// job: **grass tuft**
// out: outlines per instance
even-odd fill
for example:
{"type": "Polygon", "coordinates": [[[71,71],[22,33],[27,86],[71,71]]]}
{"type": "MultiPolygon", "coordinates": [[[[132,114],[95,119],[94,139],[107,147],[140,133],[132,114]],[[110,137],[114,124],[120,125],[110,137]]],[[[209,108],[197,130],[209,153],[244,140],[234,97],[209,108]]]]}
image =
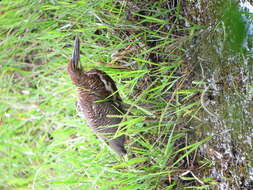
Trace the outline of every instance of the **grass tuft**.
{"type": "MultiPolygon", "coordinates": [[[[115,189],[121,190],[132,189],[173,189],[183,185],[178,177],[184,168],[182,163],[203,143],[208,139],[192,144],[186,145],[184,141],[187,130],[187,123],[195,113],[199,111],[201,105],[200,101],[192,98],[200,92],[198,88],[188,89],[185,84],[187,73],[182,70],[184,49],[182,45],[191,35],[198,26],[194,24],[190,27],[179,27],[179,22],[187,20],[181,13],[181,5],[177,5],[173,8],[166,7],[164,1],[152,4],[148,1],[136,1],[130,2],[105,0],[91,1],[60,1],[56,0],[44,1],[19,0],[15,1],[6,0],[0,2],[0,40],[0,69],[0,110],[1,114],[0,145],[0,189],[98,189],[102,190],[115,189]],[[81,47],[81,62],[86,69],[95,67],[105,71],[116,81],[120,93],[124,101],[129,107],[123,123],[124,129],[120,134],[125,133],[129,138],[127,145],[129,154],[125,160],[110,152],[109,148],[102,143],[96,138],[83,119],[78,117],[75,109],[76,91],[66,72],[66,65],[71,55],[73,39],[76,35],[80,36],[82,42],[81,47]]],[[[203,188],[207,186],[197,185],[193,188],[203,188]]]]}

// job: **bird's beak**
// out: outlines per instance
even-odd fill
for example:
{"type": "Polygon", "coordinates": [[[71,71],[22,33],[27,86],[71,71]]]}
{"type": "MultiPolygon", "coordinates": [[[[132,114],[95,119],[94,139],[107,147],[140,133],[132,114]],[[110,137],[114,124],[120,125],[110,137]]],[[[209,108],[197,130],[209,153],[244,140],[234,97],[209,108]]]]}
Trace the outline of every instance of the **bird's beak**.
{"type": "Polygon", "coordinates": [[[78,37],[76,37],[75,40],[74,45],[74,49],[73,51],[71,60],[73,65],[75,68],[75,69],[79,68],[80,54],[80,41],[78,37]]]}

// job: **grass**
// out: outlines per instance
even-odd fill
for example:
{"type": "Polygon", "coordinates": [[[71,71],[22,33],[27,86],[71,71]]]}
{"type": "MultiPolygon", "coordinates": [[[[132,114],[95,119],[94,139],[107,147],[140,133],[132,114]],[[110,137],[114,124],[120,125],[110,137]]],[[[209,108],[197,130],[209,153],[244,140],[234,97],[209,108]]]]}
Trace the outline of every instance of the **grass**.
{"type": "Polygon", "coordinates": [[[207,188],[209,182],[202,184],[198,183],[196,179],[191,179],[189,183],[180,177],[188,168],[183,166],[182,161],[188,159],[192,152],[196,151],[198,146],[208,139],[192,144],[183,143],[185,135],[188,130],[187,123],[195,117],[195,113],[200,109],[200,100],[192,98],[200,91],[198,85],[188,88],[184,85],[189,73],[183,71],[184,67],[182,58],[184,51],[183,42],[191,38],[196,27],[177,29],[180,17],[180,6],[178,5],[173,12],[160,6],[165,0],[151,4],[144,1],[136,1],[132,4],[148,3],[142,11],[135,11],[134,6],[123,1],[100,0],[96,1],[39,1],[19,0],[15,1],[5,0],[0,3],[1,40],[0,44],[0,69],[0,109],[1,114],[0,143],[0,189],[96,189],[104,190],[113,189],[121,190],[132,189],[171,189],[187,187],[196,188],[207,188]],[[124,133],[129,137],[127,145],[129,154],[126,160],[118,157],[96,138],[83,119],[78,117],[75,110],[76,90],[67,75],[66,66],[71,55],[73,40],[77,34],[82,40],[81,48],[82,52],[81,61],[86,69],[96,67],[106,72],[116,81],[121,97],[130,107],[123,123],[125,129],[124,133]],[[176,15],[175,19],[169,22],[164,17],[172,14],[176,15]],[[181,31],[181,35],[174,39],[175,31],[181,31]],[[114,68],[109,65],[122,68],[114,68]]]}

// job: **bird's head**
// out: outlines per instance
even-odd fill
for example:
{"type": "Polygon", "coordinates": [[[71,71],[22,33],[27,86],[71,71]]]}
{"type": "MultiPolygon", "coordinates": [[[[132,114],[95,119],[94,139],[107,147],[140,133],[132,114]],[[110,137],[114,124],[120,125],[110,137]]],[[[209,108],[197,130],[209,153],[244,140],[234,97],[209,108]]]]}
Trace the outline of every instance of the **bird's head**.
{"type": "Polygon", "coordinates": [[[109,76],[104,72],[100,70],[96,69],[94,69],[87,71],[83,70],[83,69],[80,63],[80,41],[78,37],[76,37],[74,44],[74,48],[71,59],[68,65],[68,72],[74,84],[80,89],[85,91],[89,91],[97,95],[102,98],[105,98],[113,94],[117,95],[118,97],[117,88],[115,84],[115,83],[110,76],[109,76]]]}

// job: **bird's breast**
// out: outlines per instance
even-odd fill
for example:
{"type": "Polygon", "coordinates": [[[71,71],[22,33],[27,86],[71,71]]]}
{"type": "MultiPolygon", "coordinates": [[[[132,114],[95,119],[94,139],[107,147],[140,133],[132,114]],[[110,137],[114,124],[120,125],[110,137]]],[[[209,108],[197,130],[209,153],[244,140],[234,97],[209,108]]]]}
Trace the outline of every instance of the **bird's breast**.
{"type": "Polygon", "coordinates": [[[86,96],[82,96],[79,100],[78,102],[78,106],[80,111],[84,118],[86,120],[90,127],[94,127],[110,125],[114,125],[120,123],[122,119],[121,117],[122,113],[118,107],[117,106],[117,105],[112,102],[108,101],[109,102],[104,102],[93,97],[86,96]]]}

